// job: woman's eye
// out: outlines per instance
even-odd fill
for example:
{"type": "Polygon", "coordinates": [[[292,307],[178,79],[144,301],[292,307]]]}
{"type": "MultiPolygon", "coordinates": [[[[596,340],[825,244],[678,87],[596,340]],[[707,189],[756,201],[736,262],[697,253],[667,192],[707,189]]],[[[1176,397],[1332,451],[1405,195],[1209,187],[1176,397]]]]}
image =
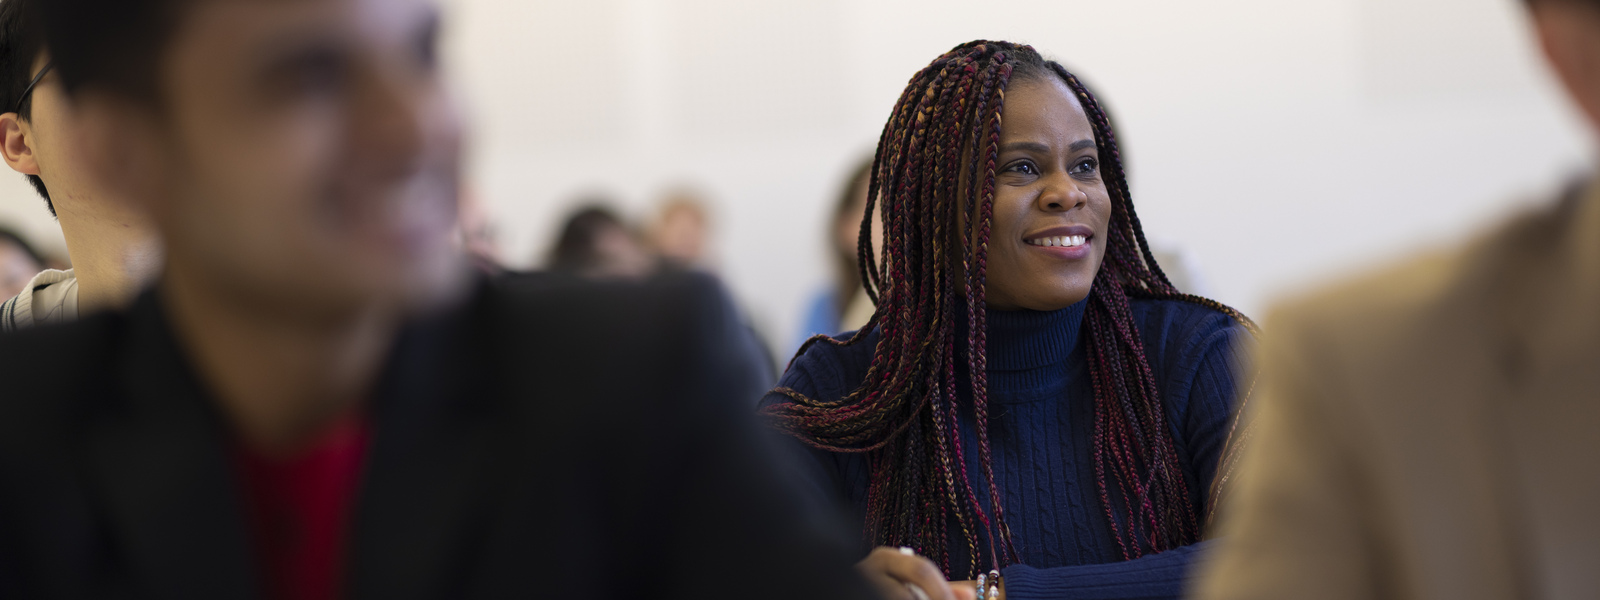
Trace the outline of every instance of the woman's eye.
{"type": "Polygon", "coordinates": [[[1098,168],[1098,160],[1091,158],[1087,158],[1075,164],[1073,170],[1077,174],[1091,174],[1097,172],[1098,168]]]}
{"type": "Polygon", "coordinates": [[[1039,173],[1037,167],[1031,163],[1023,162],[1025,163],[1019,163],[1007,168],[1007,171],[1011,172],[1015,172],[1026,175],[1038,175],[1039,173]]]}

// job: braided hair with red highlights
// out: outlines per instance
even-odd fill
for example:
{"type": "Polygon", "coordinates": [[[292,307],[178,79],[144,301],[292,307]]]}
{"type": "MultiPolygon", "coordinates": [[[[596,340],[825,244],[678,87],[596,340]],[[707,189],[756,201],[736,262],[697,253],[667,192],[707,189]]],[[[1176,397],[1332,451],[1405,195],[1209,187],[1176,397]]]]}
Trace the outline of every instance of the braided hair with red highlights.
{"type": "MultiPolygon", "coordinates": [[[[952,575],[948,547],[953,532],[971,553],[969,579],[976,575],[985,555],[990,568],[1000,569],[1018,560],[993,473],[988,434],[985,278],[1003,108],[1007,86],[1018,79],[1059,77],[1077,97],[1091,122],[1112,207],[1105,257],[1092,285],[1084,318],[1095,408],[1093,457],[1100,500],[1124,560],[1197,542],[1208,516],[1196,514],[1155,381],[1129,306],[1129,297],[1193,302],[1227,314],[1253,332],[1255,326],[1240,313],[1215,301],[1177,291],[1154,260],[1133,207],[1111,124],[1089,90],[1059,64],[1044,59],[1028,45],[978,40],[952,49],[913,76],[879,138],[859,240],[861,281],[877,308],[870,321],[846,342],[818,335],[801,347],[797,356],[816,343],[859,344],[876,328],[881,334],[863,383],[846,398],[815,400],[786,387],[775,390],[789,399],[764,409],[778,427],[811,446],[828,451],[867,453],[870,473],[865,533],[875,545],[910,546],[952,575]],[[965,448],[958,427],[956,361],[965,362],[976,423],[976,448],[965,448]],[[872,255],[871,224],[874,205],[880,203],[884,235],[881,258],[872,255]],[[982,508],[972,476],[984,478],[989,510],[982,508]],[[968,473],[965,455],[977,451],[980,473],[968,473]]],[[[1218,483],[1230,472],[1244,434],[1237,417],[1218,470],[1218,483]]],[[[1214,483],[1208,509],[1222,491],[1214,483]]]]}

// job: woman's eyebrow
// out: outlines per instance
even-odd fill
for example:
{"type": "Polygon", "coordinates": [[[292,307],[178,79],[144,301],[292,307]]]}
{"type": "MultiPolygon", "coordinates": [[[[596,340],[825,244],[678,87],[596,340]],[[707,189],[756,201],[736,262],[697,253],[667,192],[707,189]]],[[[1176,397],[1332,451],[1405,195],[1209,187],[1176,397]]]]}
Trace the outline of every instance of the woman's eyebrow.
{"type": "MultiPolygon", "coordinates": [[[[1001,145],[999,149],[1001,152],[1024,151],[1040,153],[1047,153],[1050,147],[1045,144],[1037,142],[1018,141],[1020,142],[1012,142],[1001,145]]],[[[1096,147],[1095,141],[1091,139],[1084,139],[1072,143],[1066,150],[1070,153],[1075,153],[1079,151],[1096,147]]]]}
{"type": "Polygon", "coordinates": [[[1050,150],[1047,145],[1037,142],[1010,142],[1000,146],[1000,152],[1025,151],[1041,153],[1046,153],[1050,150]]]}

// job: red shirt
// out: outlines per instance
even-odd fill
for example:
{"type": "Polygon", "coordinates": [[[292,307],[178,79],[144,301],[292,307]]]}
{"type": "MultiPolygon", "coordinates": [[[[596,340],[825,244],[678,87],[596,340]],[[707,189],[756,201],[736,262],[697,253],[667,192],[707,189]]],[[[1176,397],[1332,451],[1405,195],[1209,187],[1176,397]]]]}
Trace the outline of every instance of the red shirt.
{"type": "Polygon", "coordinates": [[[331,600],[342,598],[351,514],[369,436],[369,425],[363,415],[355,415],[340,422],[298,455],[286,458],[270,458],[239,447],[234,453],[245,491],[246,516],[254,539],[259,569],[268,599],[331,600]]]}

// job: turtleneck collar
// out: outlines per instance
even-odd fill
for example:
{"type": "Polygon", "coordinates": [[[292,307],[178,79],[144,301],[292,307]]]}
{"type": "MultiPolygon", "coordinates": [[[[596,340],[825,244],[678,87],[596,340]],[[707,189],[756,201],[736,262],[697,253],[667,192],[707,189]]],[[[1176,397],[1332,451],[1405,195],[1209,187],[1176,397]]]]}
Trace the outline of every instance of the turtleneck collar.
{"type": "Polygon", "coordinates": [[[1024,310],[1011,311],[987,310],[987,363],[989,371],[1026,371],[1046,366],[1063,364],[1076,346],[1087,301],[1085,299],[1066,308],[1047,312],[1024,310]]]}

